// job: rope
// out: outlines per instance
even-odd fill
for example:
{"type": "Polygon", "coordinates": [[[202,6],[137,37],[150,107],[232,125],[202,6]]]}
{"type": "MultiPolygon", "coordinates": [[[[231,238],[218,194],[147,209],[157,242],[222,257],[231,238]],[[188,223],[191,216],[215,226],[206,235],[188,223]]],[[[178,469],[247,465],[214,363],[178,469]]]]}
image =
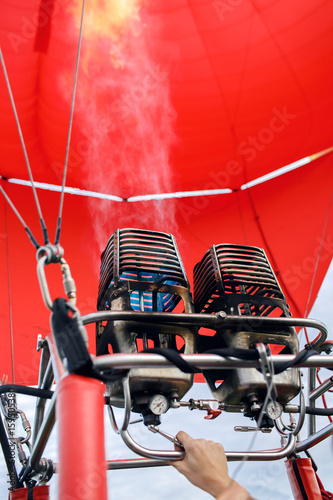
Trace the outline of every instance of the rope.
{"type": "Polygon", "coordinates": [[[69,153],[71,137],[73,119],[75,100],[77,84],[79,64],[81,48],[83,27],[84,14],[85,6],[85,0],[83,0],[81,16],[80,27],[79,39],[76,63],[75,73],[70,115],[69,128],[68,132],[66,150],[64,168],[62,183],[62,187],[59,207],[59,211],[57,225],[55,240],[55,245],[59,243],[61,230],[62,218],[63,205],[64,199],[65,185],[67,173],[69,153]]]}
{"type": "Polygon", "coordinates": [[[6,69],[5,63],[2,52],[0,47],[0,57],[4,75],[14,115],[20,139],[30,180],[37,209],[43,234],[45,244],[49,244],[49,240],[47,230],[42,214],[37,194],[35,187],[31,169],[26,148],[20,124],[14,100],[8,76],[6,69]]]}

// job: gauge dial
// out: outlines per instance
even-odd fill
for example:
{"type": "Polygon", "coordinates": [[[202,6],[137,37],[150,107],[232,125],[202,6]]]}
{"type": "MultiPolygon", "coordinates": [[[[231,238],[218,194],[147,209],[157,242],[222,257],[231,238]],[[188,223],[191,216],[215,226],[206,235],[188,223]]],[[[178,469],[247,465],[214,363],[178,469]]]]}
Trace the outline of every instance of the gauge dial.
{"type": "Polygon", "coordinates": [[[281,416],[283,410],[282,405],[275,401],[271,401],[267,404],[266,409],[266,413],[270,419],[275,420],[281,416]]]}
{"type": "Polygon", "coordinates": [[[160,415],[164,413],[168,410],[169,406],[169,404],[168,400],[165,396],[159,394],[155,395],[154,395],[149,399],[148,404],[149,409],[156,415],[160,415]]]}

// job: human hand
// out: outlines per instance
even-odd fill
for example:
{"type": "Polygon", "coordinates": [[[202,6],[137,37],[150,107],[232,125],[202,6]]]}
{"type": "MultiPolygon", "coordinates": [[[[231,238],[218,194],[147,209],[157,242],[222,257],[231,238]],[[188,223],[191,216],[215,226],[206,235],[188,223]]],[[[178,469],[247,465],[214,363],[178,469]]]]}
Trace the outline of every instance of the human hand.
{"type": "MultiPolygon", "coordinates": [[[[183,460],[168,462],[187,478],[191,483],[212,495],[216,500],[226,500],[229,498],[233,500],[243,500],[252,499],[247,491],[229,477],[228,472],[227,459],[222,445],[213,441],[207,441],[203,439],[194,439],[185,432],[181,431],[177,434],[177,439],[181,442],[185,450],[185,456],[183,460]]],[[[180,448],[175,445],[176,449],[180,448]]]]}

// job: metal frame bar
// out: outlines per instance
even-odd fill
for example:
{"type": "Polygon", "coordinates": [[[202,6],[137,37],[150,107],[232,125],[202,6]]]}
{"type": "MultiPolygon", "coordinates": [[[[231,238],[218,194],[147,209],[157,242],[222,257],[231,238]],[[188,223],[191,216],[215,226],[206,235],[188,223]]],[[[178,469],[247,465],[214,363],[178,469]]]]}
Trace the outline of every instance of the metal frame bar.
{"type": "Polygon", "coordinates": [[[49,437],[53,428],[55,421],[55,411],[56,395],[56,391],[52,398],[44,419],[41,424],[41,426],[38,433],[32,449],[28,464],[28,470],[34,470],[38,471],[41,467],[40,462],[41,457],[47,443],[49,437]]]}
{"type": "MultiPolygon", "coordinates": [[[[190,324],[220,328],[238,324],[258,326],[258,318],[248,317],[237,318],[229,317],[219,314],[206,316],[195,314],[181,314],[104,311],[99,313],[95,313],[82,317],[84,324],[105,320],[128,319],[135,321],[190,324]]],[[[273,450],[246,452],[226,452],[228,460],[233,461],[246,459],[252,461],[278,460],[287,456],[294,450],[302,451],[311,447],[333,434],[333,423],[296,445],[294,436],[289,435],[287,444],[281,448],[273,450]]],[[[165,459],[182,459],[182,453],[177,451],[148,450],[135,443],[127,429],[119,431],[125,442],[135,453],[142,454],[149,458],[141,459],[110,461],[105,462],[107,469],[115,469],[162,466],[167,465],[165,459]]],[[[134,367],[174,366],[170,362],[158,354],[134,354],[117,354],[101,356],[93,359],[94,367],[100,370],[121,369],[130,369],[134,367]]],[[[260,368],[260,360],[241,360],[234,358],[225,358],[210,354],[189,354],[182,356],[188,363],[201,369],[231,368],[260,368]]],[[[40,428],[34,442],[27,469],[37,471],[41,469],[41,457],[55,421],[55,407],[57,394],[55,392],[45,417],[40,424],[40,428]]],[[[321,332],[315,343],[321,345],[327,334],[326,328],[320,321],[295,318],[260,318],[260,326],[274,327],[304,326],[317,328],[321,332]]],[[[43,384],[49,383],[51,376],[51,363],[56,381],[59,382],[66,374],[64,366],[59,356],[52,333],[46,339],[49,349],[51,362],[44,371],[43,384]]],[[[304,367],[333,367],[333,356],[318,354],[295,366],[304,367]]],[[[274,355],[271,361],[292,361],[296,355],[274,355]]]]}
{"type": "MultiPolygon", "coordinates": [[[[120,353],[122,354],[103,355],[93,359],[94,367],[102,371],[113,369],[121,369],[161,367],[171,367],[175,365],[159,354],[139,353],[120,353]]],[[[204,370],[222,368],[232,369],[237,368],[260,368],[260,360],[244,360],[224,357],[213,354],[186,354],[180,356],[192,366],[204,370]]],[[[302,362],[298,363],[293,367],[314,367],[333,368],[333,355],[315,355],[302,362]]],[[[295,359],[296,355],[280,355],[272,355],[271,359],[273,363],[278,361],[291,362],[295,359]]]]}
{"type": "MultiPolygon", "coordinates": [[[[241,461],[245,459],[249,461],[272,461],[287,457],[289,455],[294,451],[296,443],[296,436],[290,434],[286,445],[282,448],[270,450],[250,451],[226,452],[227,461],[241,461]]],[[[179,451],[159,450],[151,450],[144,447],[135,442],[127,430],[120,433],[125,443],[131,450],[137,454],[150,459],[175,460],[181,460],[184,456],[184,452],[179,451]]]]}
{"type": "Polygon", "coordinates": [[[332,376],[326,380],[319,386],[315,389],[309,394],[309,401],[313,401],[320,397],[321,396],[333,386],[333,376],[332,376]]]}
{"type": "MultiPolygon", "coordinates": [[[[112,354],[98,357],[94,359],[94,366],[99,369],[104,370],[112,368],[130,368],[134,366],[146,367],[149,366],[173,366],[170,362],[161,356],[154,354],[112,354]]],[[[183,355],[183,358],[192,365],[200,367],[202,369],[213,369],[219,367],[229,368],[246,367],[259,367],[259,361],[252,361],[223,358],[215,355],[203,354],[197,354],[193,355],[183,355]]],[[[34,443],[29,462],[30,467],[35,470],[38,470],[39,462],[49,436],[53,427],[55,420],[55,409],[56,393],[55,393],[34,443]]],[[[47,339],[50,350],[52,365],[56,373],[57,380],[65,374],[65,370],[58,355],[52,334],[47,339]]],[[[333,356],[325,355],[315,355],[298,366],[314,366],[333,367],[333,356]]],[[[309,448],[323,434],[323,439],[329,435],[323,431],[319,431],[313,438],[297,445],[297,449],[304,448],[309,441],[309,448]]],[[[290,360],[294,359],[295,355],[278,355],[272,357],[273,362],[279,359],[290,360]]],[[[230,459],[239,459],[238,451],[236,455],[230,452],[230,459]]],[[[132,439],[125,434],[125,439],[130,442],[132,439]]],[[[251,455],[253,461],[259,458],[255,455],[251,455]]],[[[269,459],[264,455],[264,460],[269,459]]]]}
{"type": "Polygon", "coordinates": [[[298,453],[306,450],[314,446],[333,434],[333,423],[330,424],[314,434],[313,434],[306,439],[296,444],[296,452],[298,453]]]}
{"type": "Polygon", "coordinates": [[[283,329],[287,329],[293,327],[298,327],[315,328],[321,332],[309,345],[312,349],[318,349],[327,340],[328,332],[326,326],[320,321],[308,318],[281,317],[277,318],[269,317],[245,316],[229,316],[224,312],[213,314],[182,313],[148,312],[126,311],[101,311],[82,316],[83,324],[88,324],[100,321],[117,321],[115,320],[142,322],[146,323],[173,324],[202,327],[216,329],[236,327],[253,328],[255,331],[269,329],[273,328],[278,331],[277,335],[288,335],[288,331],[284,333],[283,329]]]}
{"type": "MultiPolygon", "coordinates": [[[[41,356],[40,371],[40,375],[38,387],[42,389],[50,389],[54,380],[52,364],[51,362],[48,348],[43,348],[41,356]]],[[[40,428],[43,421],[46,402],[47,400],[44,398],[37,398],[36,403],[35,415],[34,422],[33,431],[32,444],[34,444],[40,428]]]]}

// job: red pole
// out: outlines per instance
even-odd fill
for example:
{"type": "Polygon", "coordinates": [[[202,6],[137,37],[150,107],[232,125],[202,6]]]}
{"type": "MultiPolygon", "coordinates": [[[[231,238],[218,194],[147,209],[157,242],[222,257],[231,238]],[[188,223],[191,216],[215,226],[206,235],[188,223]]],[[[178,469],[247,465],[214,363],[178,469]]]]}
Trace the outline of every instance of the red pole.
{"type": "Polygon", "coordinates": [[[107,500],[106,465],[104,443],[104,421],[103,417],[104,399],[104,384],[97,380],[77,375],[71,374],[62,379],[59,384],[56,407],[59,435],[59,491],[58,496],[59,500],[107,500]]]}

